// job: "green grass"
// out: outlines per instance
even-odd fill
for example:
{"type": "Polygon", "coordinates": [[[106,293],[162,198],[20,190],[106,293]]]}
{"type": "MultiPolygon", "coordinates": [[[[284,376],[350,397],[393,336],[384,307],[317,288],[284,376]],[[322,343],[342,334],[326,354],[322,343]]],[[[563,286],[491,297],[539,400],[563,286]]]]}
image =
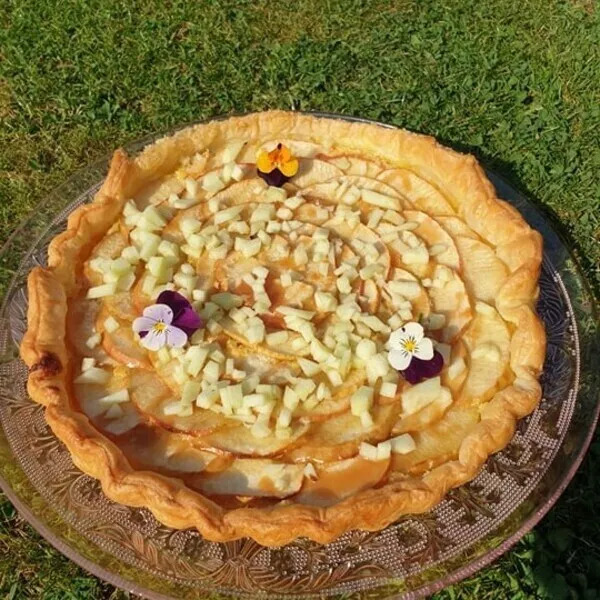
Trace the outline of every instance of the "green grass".
{"type": "MultiPolygon", "coordinates": [[[[592,283],[600,290],[600,12],[593,0],[564,2],[546,0],[366,1],[213,1],[5,0],[0,3],[0,240],[5,239],[15,226],[47,193],[73,171],[130,139],[180,123],[220,114],[278,107],[331,111],[374,118],[431,134],[460,149],[472,151],[518,187],[553,211],[570,231],[592,283]]],[[[504,600],[508,598],[587,599],[600,597],[600,526],[595,512],[600,500],[600,445],[597,441],[576,479],[542,524],[495,564],[466,581],[436,595],[435,599],[504,600]]],[[[20,520],[6,500],[0,500],[0,597],[16,599],[126,598],[63,559],[20,520]]]]}

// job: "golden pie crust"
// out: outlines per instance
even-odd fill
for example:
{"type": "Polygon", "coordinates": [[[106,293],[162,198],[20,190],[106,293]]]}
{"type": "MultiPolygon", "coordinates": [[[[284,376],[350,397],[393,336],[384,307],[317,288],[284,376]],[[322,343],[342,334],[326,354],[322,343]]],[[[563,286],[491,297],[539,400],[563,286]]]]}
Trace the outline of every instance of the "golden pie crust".
{"type": "MultiPolygon", "coordinates": [[[[115,152],[107,179],[91,204],[77,208],[68,218],[67,230],[51,241],[47,268],[36,267],[29,276],[28,328],[20,352],[30,371],[27,390],[35,401],[45,406],[45,418],[58,438],[66,444],[77,467],[100,481],[105,494],[112,500],[130,506],[148,508],[163,524],[175,528],[197,528],[208,540],[225,541],[248,536],[267,546],[283,545],[302,535],[320,543],[328,543],[350,529],[381,530],[404,514],[428,512],[451,489],[474,479],[489,455],[504,448],[514,434],[517,421],[533,411],[542,396],[538,381],[545,354],[545,331],[535,311],[542,250],[541,236],[529,227],[515,209],[499,199],[475,158],[443,147],[432,138],[402,130],[278,111],[253,114],[193,126],[152,144],[132,159],[121,150],[115,152]],[[436,207],[427,205],[426,193],[415,206],[420,184],[434,190],[450,207],[444,218],[449,231],[465,244],[482,244],[494,254],[505,273],[501,286],[485,299],[507,324],[510,337],[507,377],[491,398],[473,405],[478,420],[459,443],[457,452],[442,456],[412,473],[399,471],[378,487],[364,490],[328,507],[304,505],[287,500],[260,506],[230,508],[186,486],[182,479],[150,470],[135,470],[112,437],[101,432],[79,408],[72,381],[78,368],[67,340],[66,325],[71,300],[81,294],[87,284],[82,265],[120,216],[125,202],[153,181],[177,170],[185,159],[233,139],[244,139],[256,143],[277,139],[319,144],[329,156],[359,157],[403,174],[403,192],[420,212],[435,214],[436,207]],[[460,236],[460,229],[465,226],[472,234],[460,236]]],[[[482,296],[489,295],[482,278],[482,296]]],[[[410,431],[411,423],[405,423],[404,431],[410,431]]]]}

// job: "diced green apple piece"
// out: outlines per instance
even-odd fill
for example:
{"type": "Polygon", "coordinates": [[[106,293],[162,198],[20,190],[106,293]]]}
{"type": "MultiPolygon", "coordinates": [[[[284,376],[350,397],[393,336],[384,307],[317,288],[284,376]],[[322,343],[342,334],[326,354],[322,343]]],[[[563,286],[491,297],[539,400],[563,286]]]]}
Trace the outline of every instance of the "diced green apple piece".
{"type": "Polygon", "coordinates": [[[113,404],[106,412],[104,415],[107,419],[114,419],[119,418],[124,415],[123,414],[123,410],[119,404],[113,404]]]}
{"type": "Polygon", "coordinates": [[[129,391],[126,389],[122,389],[107,395],[100,398],[99,401],[107,404],[120,403],[124,403],[129,401],[129,391]]]}
{"type": "Polygon", "coordinates": [[[391,451],[396,454],[407,454],[415,450],[416,446],[414,440],[410,434],[406,433],[389,440],[391,444],[391,451]]]}
{"type": "Polygon", "coordinates": [[[245,205],[235,205],[222,210],[221,210],[214,215],[214,221],[215,225],[220,225],[229,221],[236,219],[242,211],[245,205]]]}
{"type": "Polygon", "coordinates": [[[414,385],[402,393],[402,406],[404,415],[414,414],[426,406],[432,403],[436,398],[442,394],[442,389],[440,376],[428,379],[418,384],[414,385]]]}
{"type": "Polygon", "coordinates": [[[224,309],[228,311],[234,308],[240,307],[243,303],[243,299],[239,296],[228,292],[220,292],[212,295],[210,299],[212,303],[213,302],[224,309]]]}
{"type": "Polygon", "coordinates": [[[194,402],[201,390],[200,382],[196,381],[188,381],[183,385],[182,395],[181,399],[184,404],[188,404],[194,402]]]}
{"type": "Polygon", "coordinates": [[[329,293],[320,291],[316,291],[314,295],[315,304],[318,310],[322,312],[332,312],[336,310],[337,306],[337,300],[334,295],[329,293]]]}
{"type": "Polygon", "coordinates": [[[361,339],[361,341],[357,344],[355,352],[357,356],[363,360],[368,360],[372,356],[377,355],[377,347],[374,341],[367,339],[361,339]]]}
{"type": "Polygon", "coordinates": [[[370,461],[378,461],[377,452],[377,447],[366,442],[361,442],[359,449],[359,455],[363,458],[370,461]]]}
{"type": "Polygon", "coordinates": [[[114,273],[118,276],[123,275],[132,271],[132,265],[128,260],[123,257],[119,257],[111,261],[110,269],[112,273],[114,273]]]}
{"type": "Polygon", "coordinates": [[[111,296],[115,294],[117,289],[117,285],[116,281],[111,283],[105,283],[97,286],[91,287],[88,290],[86,296],[89,299],[96,299],[111,296]]]}
{"type": "Polygon", "coordinates": [[[213,361],[209,361],[206,365],[203,370],[204,379],[210,382],[215,383],[217,382],[221,373],[221,367],[218,362],[213,361]]]}
{"type": "Polygon", "coordinates": [[[202,223],[198,219],[191,217],[187,217],[182,219],[179,223],[179,228],[186,240],[190,235],[194,234],[199,231],[202,227],[202,223]]]}
{"type": "Polygon", "coordinates": [[[229,404],[232,408],[237,409],[243,406],[243,392],[241,384],[237,384],[235,385],[230,385],[219,390],[220,398],[223,405],[229,404]]]}
{"type": "Polygon", "coordinates": [[[110,316],[104,320],[104,327],[107,332],[112,333],[118,329],[119,327],[119,323],[114,317],[110,316]]]}
{"type": "Polygon", "coordinates": [[[162,239],[158,247],[158,253],[165,257],[170,258],[177,260],[179,259],[179,246],[173,242],[162,239]]]}
{"type": "Polygon", "coordinates": [[[148,261],[153,255],[154,257],[156,253],[160,244],[161,238],[153,234],[146,232],[140,232],[147,235],[145,236],[140,236],[141,241],[140,258],[145,261],[148,261]]]}
{"type": "Polygon", "coordinates": [[[198,346],[191,346],[186,353],[187,369],[188,374],[193,377],[197,377],[205,363],[210,349],[198,346]]]}
{"type": "Polygon", "coordinates": [[[369,358],[366,364],[367,379],[368,379],[370,385],[374,385],[378,378],[383,378],[391,368],[388,362],[387,357],[384,353],[379,353],[369,358]]]}
{"type": "Polygon", "coordinates": [[[219,176],[217,172],[211,171],[205,175],[202,179],[202,188],[209,193],[214,194],[218,192],[223,189],[225,185],[219,176]]]}
{"type": "Polygon", "coordinates": [[[388,382],[384,382],[381,386],[380,391],[380,395],[387,398],[394,398],[397,392],[397,387],[398,387],[396,383],[388,382]]]}
{"type": "Polygon", "coordinates": [[[306,400],[307,397],[316,389],[316,385],[313,380],[309,379],[300,379],[296,381],[293,387],[294,392],[296,393],[301,400],[306,400]]]}
{"type": "Polygon", "coordinates": [[[371,409],[373,402],[374,391],[372,387],[362,386],[351,396],[351,413],[355,416],[360,416],[362,413],[367,412],[371,409]]]}
{"type": "Polygon", "coordinates": [[[246,142],[242,140],[230,140],[227,144],[222,151],[221,157],[224,163],[229,163],[235,160],[241,150],[246,142]]]}
{"type": "Polygon", "coordinates": [[[287,342],[289,338],[289,333],[283,330],[272,333],[266,335],[266,341],[267,345],[272,346],[278,346],[287,342]]]}
{"type": "Polygon", "coordinates": [[[377,460],[382,460],[389,459],[391,454],[392,446],[391,442],[388,440],[381,442],[377,445],[377,460]]]}
{"type": "Polygon", "coordinates": [[[87,384],[96,384],[101,385],[107,383],[110,379],[111,375],[110,372],[100,368],[92,366],[83,371],[78,377],[74,379],[74,382],[80,384],[86,383],[87,384]]]}
{"type": "MultiPolygon", "coordinates": [[[[320,367],[317,363],[307,359],[301,357],[297,359],[300,367],[303,372],[306,376],[310,377],[314,376],[321,371],[320,367]]],[[[269,335],[274,335],[273,333],[269,335]]]]}

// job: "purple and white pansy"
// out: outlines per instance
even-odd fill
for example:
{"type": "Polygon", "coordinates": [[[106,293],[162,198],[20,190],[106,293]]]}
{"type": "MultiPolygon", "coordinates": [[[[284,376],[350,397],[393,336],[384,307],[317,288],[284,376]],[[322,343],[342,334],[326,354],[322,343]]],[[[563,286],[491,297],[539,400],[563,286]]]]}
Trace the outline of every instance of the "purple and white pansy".
{"type": "Polygon", "coordinates": [[[426,337],[422,325],[416,322],[408,322],[390,335],[388,342],[388,361],[393,368],[399,371],[409,383],[414,384],[439,374],[443,367],[443,356],[434,349],[432,340],[426,337]]]}
{"type": "Polygon", "coordinates": [[[143,316],[135,319],[132,326],[134,331],[139,334],[142,345],[149,350],[156,351],[165,346],[180,348],[184,346],[191,335],[197,330],[203,326],[202,320],[185,297],[175,291],[164,291],[157,297],[157,303],[146,307],[143,312],[143,316]]]}

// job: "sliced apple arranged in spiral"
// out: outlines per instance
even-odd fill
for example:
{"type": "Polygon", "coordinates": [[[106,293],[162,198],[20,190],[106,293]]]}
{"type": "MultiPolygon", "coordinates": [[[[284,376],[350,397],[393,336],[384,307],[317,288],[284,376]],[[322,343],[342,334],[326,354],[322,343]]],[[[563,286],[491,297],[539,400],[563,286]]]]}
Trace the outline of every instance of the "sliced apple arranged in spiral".
{"type": "Polygon", "coordinates": [[[479,407],[512,378],[509,366],[511,332],[493,304],[509,273],[506,265],[457,213],[452,199],[413,171],[303,139],[245,139],[240,131],[240,139],[215,140],[156,179],[125,205],[121,219],[92,251],[83,271],[91,289],[70,308],[68,338],[84,362],[74,366],[76,398],[92,422],[120,445],[131,465],[173,475],[210,497],[256,498],[326,507],[385,482],[425,472],[457,455],[461,443],[480,420],[479,407]],[[181,294],[202,319],[204,328],[189,334],[184,346],[149,350],[131,324],[166,290],[181,294]],[[438,376],[412,385],[391,367],[387,357],[390,334],[408,322],[420,322],[445,362],[438,376]],[[273,187],[257,169],[258,156],[279,151],[284,146],[299,168],[273,187]]]}

